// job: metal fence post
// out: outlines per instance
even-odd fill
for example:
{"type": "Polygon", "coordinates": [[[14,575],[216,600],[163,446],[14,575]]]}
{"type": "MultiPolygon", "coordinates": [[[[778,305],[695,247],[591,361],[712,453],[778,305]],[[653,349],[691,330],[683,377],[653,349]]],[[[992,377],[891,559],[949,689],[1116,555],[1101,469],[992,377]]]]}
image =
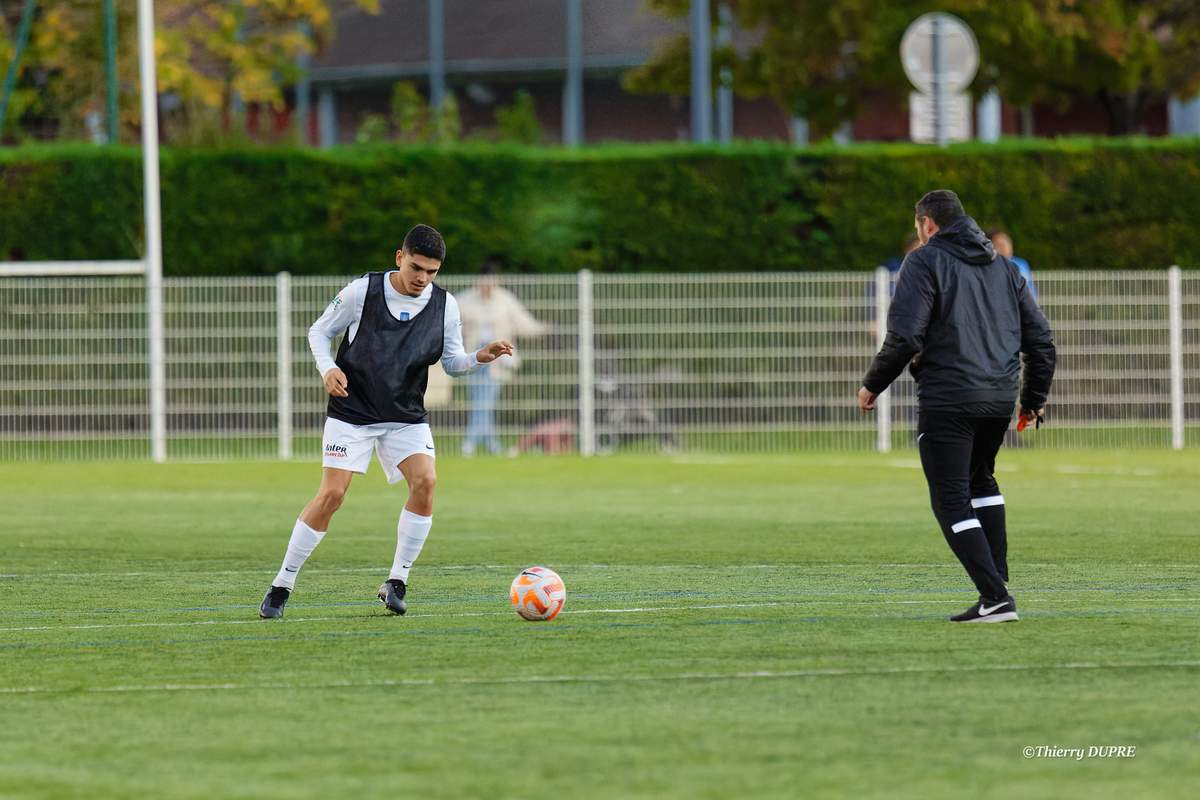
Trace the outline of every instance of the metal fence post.
{"type": "MultiPolygon", "coordinates": [[[[875,275],[875,302],[876,346],[881,347],[886,336],[887,328],[887,316],[890,302],[891,288],[891,276],[889,270],[882,266],[877,268],[875,275]]],[[[876,446],[878,451],[882,453],[890,452],[892,424],[891,415],[891,390],[886,390],[876,400],[877,439],[876,446]]]]}
{"type": "Polygon", "coordinates": [[[578,363],[579,385],[579,448],[582,456],[592,456],[595,452],[595,405],[593,333],[593,291],[592,274],[590,270],[585,269],[578,272],[578,363]]]}
{"type": "Polygon", "coordinates": [[[284,271],[276,274],[276,311],[277,323],[276,330],[278,457],[282,460],[289,460],[292,456],[292,382],[291,287],[290,274],[284,271]]]}
{"type": "Polygon", "coordinates": [[[1168,296],[1170,343],[1170,385],[1171,437],[1172,449],[1183,449],[1185,441],[1184,407],[1183,340],[1182,326],[1182,272],[1179,266],[1171,266],[1168,271],[1168,296]]]}

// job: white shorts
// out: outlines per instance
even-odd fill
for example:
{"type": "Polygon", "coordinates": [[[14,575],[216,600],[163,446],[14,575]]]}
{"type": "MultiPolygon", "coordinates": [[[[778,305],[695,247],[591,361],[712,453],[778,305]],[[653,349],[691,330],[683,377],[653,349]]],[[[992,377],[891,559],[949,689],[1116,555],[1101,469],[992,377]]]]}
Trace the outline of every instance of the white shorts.
{"type": "Polygon", "coordinates": [[[332,418],[327,418],[323,438],[323,466],[362,474],[367,471],[373,449],[377,455],[389,483],[396,483],[404,479],[398,465],[412,455],[419,454],[435,457],[434,440],[428,423],[411,424],[400,427],[377,425],[354,425],[332,418]]]}

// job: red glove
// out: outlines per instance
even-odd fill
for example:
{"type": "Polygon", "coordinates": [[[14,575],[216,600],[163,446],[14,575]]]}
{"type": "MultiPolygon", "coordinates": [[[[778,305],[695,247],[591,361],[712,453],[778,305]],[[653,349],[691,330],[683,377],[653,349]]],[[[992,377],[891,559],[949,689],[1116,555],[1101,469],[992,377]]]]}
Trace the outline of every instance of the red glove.
{"type": "Polygon", "coordinates": [[[1044,421],[1044,417],[1043,413],[1039,412],[1030,411],[1022,409],[1018,420],[1017,431],[1021,432],[1025,430],[1031,422],[1035,422],[1035,430],[1039,428],[1044,421]]]}

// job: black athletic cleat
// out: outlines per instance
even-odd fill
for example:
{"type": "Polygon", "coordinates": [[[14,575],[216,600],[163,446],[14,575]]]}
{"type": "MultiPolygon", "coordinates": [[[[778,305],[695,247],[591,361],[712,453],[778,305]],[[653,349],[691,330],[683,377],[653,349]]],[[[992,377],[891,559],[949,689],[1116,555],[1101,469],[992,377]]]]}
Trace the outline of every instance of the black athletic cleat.
{"type": "Polygon", "coordinates": [[[1019,620],[1015,601],[1011,595],[1001,600],[989,601],[982,598],[968,610],[962,613],[951,617],[949,621],[959,623],[990,623],[1014,621],[1019,620]]]}
{"type": "Polygon", "coordinates": [[[400,579],[389,579],[380,586],[378,593],[379,600],[385,605],[390,612],[397,615],[404,615],[406,611],[406,604],[404,600],[406,593],[406,583],[400,579]]]}
{"type": "Polygon", "coordinates": [[[260,617],[264,619],[269,619],[280,618],[283,616],[284,608],[289,597],[291,590],[287,588],[271,585],[262,602],[260,609],[260,617]]]}

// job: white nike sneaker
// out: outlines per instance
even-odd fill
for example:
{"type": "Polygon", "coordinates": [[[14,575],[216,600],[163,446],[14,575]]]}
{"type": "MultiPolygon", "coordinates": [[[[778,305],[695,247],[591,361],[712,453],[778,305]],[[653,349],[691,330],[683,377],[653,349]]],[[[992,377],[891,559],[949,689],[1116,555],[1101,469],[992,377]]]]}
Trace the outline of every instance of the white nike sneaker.
{"type": "Polygon", "coordinates": [[[1015,601],[1011,595],[1002,600],[988,601],[981,597],[979,601],[966,611],[950,618],[950,622],[963,623],[989,623],[1015,621],[1019,620],[1015,601]]]}

